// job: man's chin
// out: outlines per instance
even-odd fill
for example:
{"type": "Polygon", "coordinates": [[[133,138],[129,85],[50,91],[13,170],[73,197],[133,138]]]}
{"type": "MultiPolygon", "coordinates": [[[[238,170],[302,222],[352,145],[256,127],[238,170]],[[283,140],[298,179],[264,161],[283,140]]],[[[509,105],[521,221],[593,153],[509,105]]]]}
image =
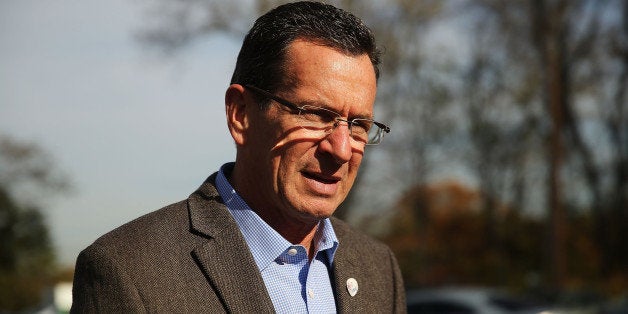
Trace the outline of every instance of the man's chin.
{"type": "Polygon", "coordinates": [[[325,198],[322,200],[318,199],[318,200],[310,202],[300,212],[316,220],[322,220],[328,218],[332,216],[336,210],[338,206],[337,202],[334,202],[329,199],[325,198]]]}

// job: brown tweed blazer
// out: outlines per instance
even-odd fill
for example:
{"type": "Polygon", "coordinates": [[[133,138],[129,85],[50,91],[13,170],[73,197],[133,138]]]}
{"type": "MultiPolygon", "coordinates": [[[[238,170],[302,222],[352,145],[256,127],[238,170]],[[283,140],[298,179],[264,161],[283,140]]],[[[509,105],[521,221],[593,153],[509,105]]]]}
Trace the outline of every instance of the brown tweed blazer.
{"type": "MultiPolygon", "coordinates": [[[[74,280],[72,313],[145,313],[274,313],[273,305],[248,247],[235,222],[215,189],[215,172],[186,200],[168,206],[132,221],[104,235],[80,253],[76,265],[74,280]]],[[[346,313],[402,313],[406,311],[405,296],[401,275],[395,257],[386,246],[352,230],[342,221],[332,218],[332,223],[340,243],[333,264],[333,282],[338,312],[346,313]],[[358,292],[352,297],[348,292],[346,284],[348,278],[355,278],[358,283],[358,292]]]]}

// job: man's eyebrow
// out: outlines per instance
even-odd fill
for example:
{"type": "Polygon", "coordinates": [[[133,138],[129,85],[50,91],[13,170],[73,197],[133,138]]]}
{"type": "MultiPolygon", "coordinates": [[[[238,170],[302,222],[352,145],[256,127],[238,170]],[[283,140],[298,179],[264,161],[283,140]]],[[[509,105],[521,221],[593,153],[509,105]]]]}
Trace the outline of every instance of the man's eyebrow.
{"type": "MultiPolygon", "coordinates": [[[[305,100],[301,101],[296,101],[290,102],[299,107],[304,106],[310,106],[319,107],[336,113],[340,116],[343,116],[339,112],[330,106],[325,103],[318,100],[305,100]]],[[[360,113],[362,114],[349,115],[348,119],[367,119],[372,120],[373,118],[372,114],[364,113],[360,113]]]]}
{"type": "Polygon", "coordinates": [[[342,115],[341,114],[329,105],[321,101],[312,99],[312,100],[293,101],[293,105],[294,104],[300,107],[303,106],[310,106],[317,107],[331,111],[337,113],[338,115],[342,115]]]}
{"type": "Polygon", "coordinates": [[[357,114],[349,117],[351,118],[349,119],[362,119],[373,120],[373,116],[369,114],[357,114]]]}
{"type": "Polygon", "coordinates": [[[303,100],[301,101],[295,101],[294,103],[298,105],[305,106],[303,105],[312,106],[323,108],[332,111],[337,112],[328,105],[327,104],[317,100],[303,100]]]}

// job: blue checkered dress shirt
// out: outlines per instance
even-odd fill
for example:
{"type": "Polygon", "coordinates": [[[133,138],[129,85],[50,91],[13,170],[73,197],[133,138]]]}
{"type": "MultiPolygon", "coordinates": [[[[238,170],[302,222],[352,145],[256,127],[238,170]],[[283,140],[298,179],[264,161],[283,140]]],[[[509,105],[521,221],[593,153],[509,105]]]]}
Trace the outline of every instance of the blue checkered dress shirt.
{"type": "Polygon", "coordinates": [[[317,236],[318,240],[315,258],[310,263],[304,246],[291,244],[258,216],[235,191],[226,178],[225,173],[230,173],[234,163],[227,163],[221,167],[216,179],[217,190],[237,223],[247,243],[263,279],[277,313],[336,313],[334,296],[330,278],[330,272],[335,252],[338,246],[338,241],[329,219],[321,221],[317,236]]]}

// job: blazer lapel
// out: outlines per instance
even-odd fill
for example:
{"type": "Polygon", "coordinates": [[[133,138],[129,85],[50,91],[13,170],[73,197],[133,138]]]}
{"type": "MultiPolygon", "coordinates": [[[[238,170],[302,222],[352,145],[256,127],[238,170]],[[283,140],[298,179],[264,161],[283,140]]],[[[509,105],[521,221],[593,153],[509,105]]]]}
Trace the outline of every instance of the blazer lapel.
{"type": "Polygon", "coordinates": [[[332,266],[335,293],[338,313],[349,313],[354,312],[361,307],[359,286],[357,286],[358,289],[353,296],[349,293],[348,282],[351,278],[359,283],[360,279],[359,275],[361,274],[360,270],[353,262],[354,258],[358,253],[353,251],[351,245],[347,245],[345,235],[344,225],[340,223],[333,217],[332,222],[336,234],[339,240],[339,246],[334,257],[333,266],[332,266]]]}
{"type": "Polygon", "coordinates": [[[265,287],[264,283],[246,243],[235,221],[222,201],[214,186],[215,178],[215,173],[193,194],[188,198],[188,205],[192,232],[203,236],[208,239],[194,249],[192,253],[200,268],[224,304],[227,311],[235,313],[268,312],[274,312],[274,307],[265,287]]]}
{"type": "MultiPolygon", "coordinates": [[[[355,309],[355,299],[349,293],[347,286],[347,282],[350,278],[354,278],[353,274],[355,269],[352,263],[341,254],[338,251],[334,258],[333,271],[334,285],[337,307],[337,311],[340,313],[345,313],[352,312],[352,309],[355,309]]],[[[357,293],[359,295],[359,289],[357,293]]]]}

